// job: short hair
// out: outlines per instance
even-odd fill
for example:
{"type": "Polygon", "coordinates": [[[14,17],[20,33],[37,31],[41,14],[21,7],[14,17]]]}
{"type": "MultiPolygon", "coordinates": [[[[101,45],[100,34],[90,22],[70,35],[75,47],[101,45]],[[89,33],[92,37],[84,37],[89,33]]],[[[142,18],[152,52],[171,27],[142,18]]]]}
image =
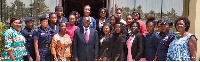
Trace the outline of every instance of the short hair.
{"type": "Polygon", "coordinates": [[[105,10],[106,16],[107,18],[109,16],[108,12],[106,8],[100,8],[99,12],[99,16],[100,18],[100,14],[101,10],[105,10]]]}
{"type": "Polygon", "coordinates": [[[190,20],[185,16],[180,16],[182,17],[178,17],[178,19],[176,19],[174,23],[175,23],[174,27],[175,25],[175,29],[176,27],[176,23],[181,20],[183,20],[183,22],[184,22],[186,27],[185,30],[186,31],[188,31],[190,27],[190,20]]]}
{"type": "Polygon", "coordinates": [[[122,12],[123,11],[122,8],[118,8],[117,7],[116,12],[120,10],[122,12]]]}
{"type": "Polygon", "coordinates": [[[12,23],[17,20],[20,20],[21,23],[21,21],[18,17],[14,17],[10,19],[10,27],[12,23]]]}
{"type": "Polygon", "coordinates": [[[70,14],[76,15],[76,12],[78,11],[74,11],[70,12],[70,14]]]}
{"type": "Polygon", "coordinates": [[[164,20],[158,20],[156,24],[157,24],[157,25],[163,21],[164,20]]]}
{"type": "Polygon", "coordinates": [[[55,9],[55,13],[58,9],[62,9],[63,11],[63,7],[61,6],[56,6],[55,9]]]}
{"type": "Polygon", "coordinates": [[[85,5],[83,8],[83,9],[88,6],[89,8],[90,6],[90,10],[91,9],[90,5],[85,5]]]}
{"type": "Polygon", "coordinates": [[[141,18],[141,14],[139,12],[135,11],[133,11],[132,16],[133,18],[134,16],[135,15],[133,14],[138,13],[139,17],[140,20],[141,18]]]}
{"type": "Polygon", "coordinates": [[[146,25],[151,22],[152,22],[155,27],[156,23],[155,20],[148,20],[147,22],[146,20],[146,25]]]}
{"type": "MultiPolygon", "coordinates": [[[[102,27],[107,26],[111,29],[109,30],[112,31],[112,25],[110,23],[106,23],[102,25],[104,26],[102,27]]],[[[103,28],[102,29],[103,31],[103,28]]]]}
{"type": "Polygon", "coordinates": [[[49,18],[52,17],[50,16],[54,14],[57,15],[55,14],[57,13],[53,12],[49,14],[49,18]]]}
{"type": "Polygon", "coordinates": [[[132,25],[136,23],[138,27],[138,32],[140,32],[140,23],[135,21],[134,20],[131,24],[131,29],[133,26],[132,25]]]}
{"type": "Polygon", "coordinates": [[[118,22],[114,25],[119,24],[120,24],[121,32],[123,34],[127,34],[126,28],[125,27],[123,23],[119,22],[118,22]]]}

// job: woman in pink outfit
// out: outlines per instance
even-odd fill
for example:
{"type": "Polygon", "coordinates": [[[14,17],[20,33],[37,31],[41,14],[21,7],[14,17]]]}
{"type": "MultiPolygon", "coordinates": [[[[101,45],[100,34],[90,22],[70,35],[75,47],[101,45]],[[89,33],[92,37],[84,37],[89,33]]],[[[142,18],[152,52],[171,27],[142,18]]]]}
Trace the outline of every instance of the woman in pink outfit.
{"type": "Polygon", "coordinates": [[[69,22],[66,27],[66,34],[68,34],[73,42],[74,32],[78,27],[79,26],[75,26],[75,21],[76,23],[75,19],[75,15],[74,14],[70,14],[69,17],[69,22]]]}

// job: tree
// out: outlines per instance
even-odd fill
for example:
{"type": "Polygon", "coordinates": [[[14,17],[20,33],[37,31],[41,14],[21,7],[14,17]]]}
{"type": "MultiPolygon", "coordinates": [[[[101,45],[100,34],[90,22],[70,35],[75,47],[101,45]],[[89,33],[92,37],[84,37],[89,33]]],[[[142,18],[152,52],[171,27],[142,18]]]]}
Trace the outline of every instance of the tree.
{"type": "Polygon", "coordinates": [[[0,21],[5,22],[9,17],[9,6],[7,6],[6,1],[6,0],[1,0],[2,4],[0,2],[0,5],[2,5],[2,10],[0,7],[0,10],[2,11],[1,18],[2,16],[2,20],[0,21]]]}
{"type": "Polygon", "coordinates": [[[11,2],[12,6],[11,5],[12,13],[12,17],[17,17],[21,19],[25,18],[26,17],[28,13],[25,9],[25,5],[22,1],[18,0],[15,0],[12,4],[11,2]]]}
{"type": "MultiPolygon", "coordinates": [[[[44,14],[49,14],[50,13],[49,6],[48,8],[44,2],[46,0],[34,0],[34,3],[29,6],[33,5],[31,6],[33,6],[32,12],[33,10],[32,14],[33,12],[33,17],[37,20],[39,20],[39,17],[44,14]]],[[[39,25],[39,22],[36,22],[37,25],[39,25]]]]}

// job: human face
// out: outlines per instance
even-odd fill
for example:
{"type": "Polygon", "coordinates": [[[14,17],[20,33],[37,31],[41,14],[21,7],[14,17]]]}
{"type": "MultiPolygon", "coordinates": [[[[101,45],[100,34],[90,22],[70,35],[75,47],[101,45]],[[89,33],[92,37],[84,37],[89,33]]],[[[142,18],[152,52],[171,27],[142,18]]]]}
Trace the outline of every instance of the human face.
{"type": "Polygon", "coordinates": [[[161,31],[162,33],[161,23],[158,23],[157,27],[160,33],[161,31]]]}
{"type": "Polygon", "coordinates": [[[80,15],[77,11],[75,16],[76,20],[77,22],[78,20],[80,16],[80,15]]]}
{"type": "Polygon", "coordinates": [[[66,24],[65,23],[61,23],[59,27],[60,28],[60,32],[65,32],[66,30],[66,24]]]}
{"type": "Polygon", "coordinates": [[[48,19],[41,21],[40,23],[42,27],[47,27],[48,23],[48,19]]]}
{"type": "Polygon", "coordinates": [[[104,26],[103,29],[104,34],[107,35],[110,33],[110,29],[109,26],[104,26]]]}
{"type": "Polygon", "coordinates": [[[131,29],[132,33],[134,33],[138,32],[138,27],[137,23],[133,23],[135,24],[132,24],[131,29]]]}
{"type": "Polygon", "coordinates": [[[163,33],[165,33],[169,32],[170,28],[169,24],[164,24],[166,25],[161,25],[162,29],[161,27],[163,33]]]}
{"type": "Polygon", "coordinates": [[[69,23],[72,25],[76,24],[75,23],[75,16],[74,15],[70,15],[69,18],[69,23]]]}
{"type": "Polygon", "coordinates": [[[57,16],[59,16],[59,17],[63,15],[63,10],[62,9],[58,9],[56,12],[57,16]]]}
{"type": "Polygon", "coordinates": [[[154,26],[153,22],[148,22],[146,27],[148,32],[151,33],[155,32],[154,31],[154,26]]]}
{"type": "Polygon", "coordinates": [[[183,20],[179,20],[175,25],[177,27],[175,27],[177,31],[182,32],[184,32],[186,27],[186,26],[183,20]]]}
{"type": "Polygon", "coordinates": [[[133,20],[131,16],[130,15],[126,17],[126,22],[129,26],[133,21],[133,20]]]}
{"type": "Polygon", "coordinates": [[[122,13],[119,9],[116,13],[116,16],[120,18],[121,20],[122,18],[122,13]]]}
{"type": "Polygon", "coordinates": [[[51,14],[49,20],[50,18],[50,23],[54,23],[54,25],[57,21],[57,17],[56,14],[51,14]]]}
{"type": "Polygon", "coordinates": [[[135,20],[139,20],[139,13],[134,13],[133,16],[134,16],[133,19],[135,20]]]}
{"type": "Polygon", "coordinates": [[[28,21],[27,20],[26,25],[28,28],[33,28],[34,24],[34,22],[32,21],[28,21]]]}
{"type": "Polygon", "coordinates": [[[100,16],[103,17],[101,18],[106,17],[106,13],[105,9],[101,9],[100,14],[100,16]]]}
{"type": "Polygon", "coordinates": [[[116,21],[114,16],[113,15],[110,19],[110,23],[113,25],[116,24],[116,21]]]}
{"type": "Polygon", "coordinates": [[[22,25],[20,20],[16,20],[12,22],[11,25],[16,31],[19,31],[21,29],[21,25],[22,25]]]}
{"type": "Polygon", "coordinates": [[[86,28],[88,28],[90,24],[90,20],[89,17],[85,17],[83,21],[83,26],[86,28]]]}
{"type": "Polygon", "coordinates": [[[90,7],[89,6],[85,6],[84,9],[84,16],[89,16],[90,14],[90,7]]]}
{"type": "Polygon", "coordinates": [[[115,27],[115,32],[119,34],[120,33],[122,29],[121,28],[121,24],[116,24],[115,27]]]}

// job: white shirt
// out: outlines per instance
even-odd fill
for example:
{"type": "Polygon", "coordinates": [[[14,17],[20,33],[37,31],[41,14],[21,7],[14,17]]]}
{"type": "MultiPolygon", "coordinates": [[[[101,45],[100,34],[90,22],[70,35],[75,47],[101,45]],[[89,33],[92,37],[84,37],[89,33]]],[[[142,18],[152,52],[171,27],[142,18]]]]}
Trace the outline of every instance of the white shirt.
{"type": "MultiPolygon", "coordinates": [[[[88,29],[87,31],[89,36],[90,34],[90,30],[88,26],[87,30],[88,29]]],[[[86,31],[84,30],[86,29],[83,25],[84,33],[84,35],[86,31]]]]}
{"type": "Polygon", "coordinates": [[[127,22],[122,19],[119,21],[125,24],[127,24],[125,23],[127,22]]]}

